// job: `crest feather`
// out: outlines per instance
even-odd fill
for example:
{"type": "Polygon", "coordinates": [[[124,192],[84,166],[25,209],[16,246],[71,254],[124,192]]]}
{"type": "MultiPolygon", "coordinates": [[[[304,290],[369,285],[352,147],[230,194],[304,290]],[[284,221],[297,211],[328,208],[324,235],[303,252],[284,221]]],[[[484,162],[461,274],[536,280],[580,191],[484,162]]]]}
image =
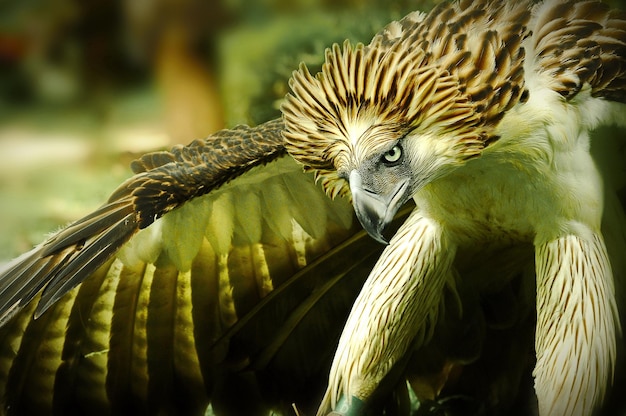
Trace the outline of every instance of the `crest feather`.
{"type": "Polygon", "coordinates": [[[467,119],[475,118],[466,104],[467,99],[460,94],[456,83],[447,73],[432,65],[427,65],[425,52],[420,49],[406,49],[399,44],[381,53],[378,48],[369,48],[359,44],[352,46],[347,40],[341,49],[337,44],[326,51],[326,59],[321,72],[314,78],[304,65],[294,72],[290,84],[293,93],[288,96],[282,108],[287,127],[285,134],[287,148],[294,157],[305,165],[320,169],[337,168],[333,162],[337,154],[336,145],[350,150],[354,141],[359,138],[351,137],[353,128],[361,123],[373,127],[362,138],[375,149],[417,127],[428,129],[439,120],[461,120],[463,113],[467,119]],[[448,109],[455,118],[449,118],[448,109]]]}
{"type": "Polygon", "coordinates": [[[520,44],[530,34],[526,26],[530,17],[530,7],[523,1],[511,6],[506,2],[492,0],[442,4],[427,15],[411,14],[398,22],[390,24],[366,46],[362,44],[352,45],[348,40],[341,46],[336,44],[327,50],[321,72],[313,77],[304,65],[295,71],[290,82],[292,93],[287,95],[282,107],[286,129],[284,134],[287,151],[300,163],[316,169],[344,169],[385,148],[408,133],[428,133],[446,140],[458,140],[449,147],[460,150],[460,159],[473,157],[496,138],[493,129],[505,112],[525,97],[523,64],[524,51],[520,44]]]}

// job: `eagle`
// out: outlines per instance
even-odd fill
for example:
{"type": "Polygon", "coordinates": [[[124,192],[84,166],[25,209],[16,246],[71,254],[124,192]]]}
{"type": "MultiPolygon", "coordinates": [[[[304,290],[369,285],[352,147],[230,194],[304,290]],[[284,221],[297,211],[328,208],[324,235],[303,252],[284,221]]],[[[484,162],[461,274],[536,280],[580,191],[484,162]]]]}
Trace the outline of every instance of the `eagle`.
{"type": "MultiPolygon", "coordinates": [[[[272,176],[262,168],[281,160],[279,170],[293,169],[293,159],[333,198],[348,197],[363,229],[384,247],[351,307],[330,366],[327,387],[317,413],[356,414],[376,398],[377,391],[438,335],[438,323],[447,319],[451,297],[457,296],[459,313],[463,315],[463,287],[477,287],[482,294],[520,274],[534,289],[534,385],[539,415],[590,415],[606,399],[623,349],[619,314],[624,314],[626,229],[624,210],[616,193],[625,183],[623,149],[608,139],[598,142],[591,134],[602,125],[626,126],[626,15],[600,2],[556,0],[503,2],[499,0],[442,2],[428,13],[415,12],[386,26],[368,45],[346,43],[328,49],[320,72],[313,76],[304,64],[292,74],[289,93],[281,106],[282,117],[254,128],[238,127],[169,151],[148,154],[133,164],[134,176],[120,186],[100,209],[58,232],[0,270],[0,322],[6,324],[39,295],[34,315],[39,318],[77,285],[117,256],[128,265],[142,256],[157,264],[165,258],[182,271],[191,269],[205,233],[212,233],[211,244],[223,252],[233,243],[233,221],[220,222],[219,215],[200,214],[204,201],[242,178],[272,176]],[[406,205],[411,211],[396,230],[389,226],[406,205]],[[470,270],[490,270],[488,280],[470,270]]],[[[310,236],[317,227],[329,227],[326,215],[336,206],[316,203],[297,211],[265,201],[284,216],[273,228],[279,236],[291,238],[295,221],[310,236]]],[[[255,217],[280,218],[250,200],[247,205],[255,217]]],[[[260,230],[246,229],[248,240],[258,241],[260,230]]]]}
{"type": "Polygon", "coordinates": [[[320,414],[330,409],[351,407],[353,402],[365,401],[412,344],[422,342],[436,318],[443,286],[454,284],[453,262],[458,252],[477,260],[491,249],[528,241],[534,245],[537,307],[535,385],[540,415],[590,414],[604,396],[616,362],[616,342],[620,326],[615,291],[613,272],[601,226],[607,186],[590,152],[589,131],[602,124],[626,125],[626,17],[597,2],[546,1],[535,4],[529,2],[469,1],[441,4],[427,15],[415,13],[389,25],[366,46],[345,44],[328,50],[321,72],[314,78],[303,65],[291,78],[291,93],[282,106],[287,151],[300,163],[319,172],[335,188],[348,185],[357,217],[372,237],[385,243],[384,230],[399,208],[412,198],[417,206],[389,242],[354,305],[337,348],[320,414]]]}

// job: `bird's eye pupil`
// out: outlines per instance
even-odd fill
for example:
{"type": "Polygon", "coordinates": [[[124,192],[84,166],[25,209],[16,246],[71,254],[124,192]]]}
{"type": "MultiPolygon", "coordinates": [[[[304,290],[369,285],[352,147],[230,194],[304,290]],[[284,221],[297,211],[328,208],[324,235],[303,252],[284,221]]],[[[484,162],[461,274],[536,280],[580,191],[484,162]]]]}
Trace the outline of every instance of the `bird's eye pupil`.
{"type": "Polygon", "coordinates": [[[388,165],[392,165],[398,162],[400,159],[402,155],[402,150],[400,146],[396,144],[393,148],[386,152],[384,154],[382,158],[383,163],[387,164],[388,165]]]}

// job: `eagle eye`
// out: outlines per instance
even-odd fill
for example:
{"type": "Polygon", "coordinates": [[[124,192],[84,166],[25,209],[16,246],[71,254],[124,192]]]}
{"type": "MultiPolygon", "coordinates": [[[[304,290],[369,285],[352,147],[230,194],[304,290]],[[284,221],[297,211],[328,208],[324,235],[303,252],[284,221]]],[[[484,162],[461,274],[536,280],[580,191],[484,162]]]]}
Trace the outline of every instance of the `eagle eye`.
{"type": "Polygon", "coordinates": [[[402,157],[403,153],[402,149],[399,145],[395,145],[393,148],[383,154],[381,159],[382,163],[388,166],[393,166],[399,163],[402,157]]]}

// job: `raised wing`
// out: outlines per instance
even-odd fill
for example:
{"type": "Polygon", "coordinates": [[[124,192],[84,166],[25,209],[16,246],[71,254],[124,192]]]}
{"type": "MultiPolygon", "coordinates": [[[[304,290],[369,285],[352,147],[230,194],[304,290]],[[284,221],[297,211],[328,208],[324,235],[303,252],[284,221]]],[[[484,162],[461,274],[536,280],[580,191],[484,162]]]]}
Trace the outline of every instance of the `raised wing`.
{"type": "Polygon", "coordinates": [[[284,153],[282,142],[282,120],[273,120],[255,128],[242,126],[231,130],[225,130],[186,146],[175,147],[169,152],[158,152],[149,154],[132,164],[136,174],[124,183],[113,193],[108,202],[95,211],[48,238],[45,242],[6,265],[0,272],[0,326],[30,301],[45,287],[36,315],[40,315],[58,299],[102,265],[139,230],[147,227],[165,214],[193,199],[207,193],[257,165],[269,162],[284,153]]]}
{"type": "MultiPolygon", "coordinates": [[[[73,225],[19,260],[25,262],[8,270],[21,270],[7,287],[21,296],[19,284],[33,280],[32,288],[50,281],[42,296],[47,312],[24,298],[0,332],[0,388],[4,409],[13,414],[43,414],[102,410],[115,414],[158,413],[191,414],[202,413],[210,401],[225,414],[243,414],[280,402],[276,397],[297,397],[315,407],[319,398],[306,388],[324,389],[327,366],[347,312],[380,247],[357,228],[349,201],[329,199],[313,177],[282,152],[279,141],[280,123],[274,122],[257,129],[239,128],[171,152],[148,155],[135,164],[137,175],[119,188],[105,207],[73,225]],[[292,374],[282,381],[287,390],[279,391],[256,380],[275,372],[261,370],[274,365],[292,374]],[[224,141],[241,142],[242,152],[252,149],[254,153],[221,153],[224,141]],[[256,167],[231,164],[233,159],[253,161],[256,167]],[[241,400],[241,390],[264,400],[241,400]],[[103,254],[94,260],[93,245],[99,245],[103,254]],[[54,251],[45,256],[55,244],[63,261],[58,261],[54,251]],[[97,228],[91,228],[92,218],[103,217],[97,228]],[[219,168],[228,175],[224,178],[208,167],[219,168]],[[277,136],[251,136],[265,130],[277,136]],[[88,238],[81,251],[75,241],[88,238]],[[300,366],[309,351],[309,367],[300,366]],[[119,228],[127,218],[132,226],[119,228]],[[120,205],[122,214],[111,208],[120,205]]],[[[37,296],[31,288],[29,297],[37,296]]]]}
{"type": "MultiPolygon", "coordinates": [[[[369,237],[354,220],[349,200],[328,198],[311,173],[307,174],[290,158],[279,153],[210,192],[183,203],[135,234],[78,285],[49,306],[47,312],[34,319],[37,302],[27,304],[0,328],[0,393],[4,408],[9,414],[90,413],[136,414],[141,413],[202,414],[210,401],[216,414],[257,414],[273,409],[290,415],[292,403],[307,414],[314,413],[325,390],[332,357],[349,310],[383,247],[369,237]]],[[[480,290],[470,283],[446,291],[446,314],[438,322],[432,341],[413,352],[379,388],[379,402],[370,404],[376,409],[408,413],[407,378],[422,401],[431,400],[432,414],[451,410],[436,402],[450,378],[472,363],[459,383],[468,407],[476,406],[482,390],[488,391],[490,380],[480,376],[485,368],[512,379],[505,387],[514,398],[521,378],[530,368],[517,358],[494,361],[480,352],[484,348],[517,357],[532,348],[526,323],[532,322],[532,309],[515,309],[521,301],[508,285],[480,302],[480,290]],[[506,302],[494,301],[502,291],[507,295],[506,302]],[[484,308],[494,311],[487,317],[484,308]],[[495,323],[499,328],[484,328],[495,323]]],[[[143,158],[135,168],[138,172],[153,172],[183,157],[159,152],[143,158]]],[[[476,274],[492,273],[500,278],[503,269],[517,270],[507,256],[497,255],[498,262],[485,260],[487,270],[474,270],[476,274]]],[[[399,226],[413,207],[408,207],[397,220],[399,226]]],[[[516,260],[526,262],[530,250],[516,260]]]]}

